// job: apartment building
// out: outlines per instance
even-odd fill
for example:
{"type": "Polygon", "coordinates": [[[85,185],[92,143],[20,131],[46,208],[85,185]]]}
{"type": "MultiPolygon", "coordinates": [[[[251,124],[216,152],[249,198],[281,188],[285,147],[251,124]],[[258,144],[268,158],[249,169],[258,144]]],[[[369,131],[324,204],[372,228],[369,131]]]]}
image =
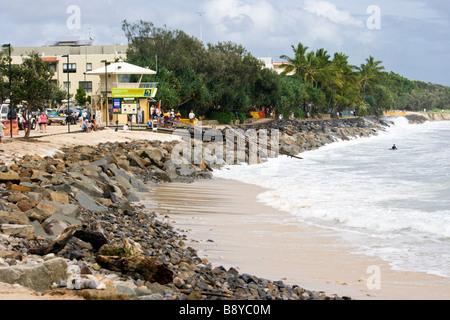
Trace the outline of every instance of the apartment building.
{"type": "Polygon", "coordinates": [[[89,96],[95,93],[100,89],[100,77],[87,76],[88,71],[89,72],[105,66],[105,60],[109,63],[113,63],[119,60],[126,60],[128,45],[119,44],[109,45],[93,45],[92,40],[82,40],[76,36],[69,38],[64,38],[49,42],[40,47],[13,47],[12,56],[12,64],[18,64],[22,63],[22,59],[32,52],[36,52],[41,56],[44,61],[48,61],[51,67],[55,72],[53,80],[58,87],[65,89],[69,88],[70,93],[74,95],[79,87],[83,88],[89,96]]]}
{"type": "MultiPolygon", "coordinates": [[[[280,74],[284,72],[286,66],[289,65],[289,62],[277,62],[273,60],[274,59],[269,57],[267,58],[257,58],[264,64],[264,68],[266,68],[274,71],[280,74]]],[[[294,72],[290,72],[286,75],[290,76],[294,75],[294,72]]]]}

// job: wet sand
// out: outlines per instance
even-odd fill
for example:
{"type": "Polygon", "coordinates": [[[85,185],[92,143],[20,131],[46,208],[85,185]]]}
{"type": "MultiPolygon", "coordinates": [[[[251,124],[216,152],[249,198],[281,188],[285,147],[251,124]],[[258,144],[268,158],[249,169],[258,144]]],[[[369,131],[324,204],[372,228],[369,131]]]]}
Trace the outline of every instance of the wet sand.
{"type": "Polygon", "coordinates": [[[257,196],[266,190],[262,188],[232,180],[213,179],[192,184],[167,184],[151,187],[152,201],[146,201],[145,205],[165,217],[178,229],[186,234],[189,240],[186,244],[197,249],[201,258],[205,258],[215,266],[234,267],[242,273],[247,273],[271,280],[281,280],[288,284],[295,284],[308,290],[323,291],[330,295],[348,296],[360,300],[446,300],[450,299],[450,279],[423,273],[396,271],[391,269],[388,263],[377,258],[353,253],[352,244],[341,238],[332,231],[319,228],[300,223],[287,213],[277,210],[257,201],[257,196]]]}

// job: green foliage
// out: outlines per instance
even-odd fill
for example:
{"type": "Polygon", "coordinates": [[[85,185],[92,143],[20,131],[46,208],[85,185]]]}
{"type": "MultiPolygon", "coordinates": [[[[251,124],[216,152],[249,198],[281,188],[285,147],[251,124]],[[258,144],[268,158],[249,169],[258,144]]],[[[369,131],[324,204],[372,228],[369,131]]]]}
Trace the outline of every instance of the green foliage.
{"type": "Polygon", "coordinates": [[[227,114],[231,112],[247,113],[248,109],[252,106],[273,108],[283,112],[299,110],[312,113],[321,113],[361,108],[360,114],[375,114],[378,110],[397,109],[421,110],[425,109],[450,107],[450,88],[416,81],[411,81],[393,72],[385,72],[381,62],[370,56],[360,66],[351,66],[348,61],[349,57],[343,53],[330,54],[323,48],[313,51],[301,43],[292,46],[293,58],[286,55],[280,57],[288,62],[282,75],[262,67],[262,63],[240,45],[230,42],[203,45],[200,41],[179,30],[173,30],[166,27],[156,27],[150,22],[140,21],[133,24],[125,20],[122,26],[129,43],[128,59],[130,63],[149,67],[159,71],[157,76],[146,76],[145,82],[159,82],[156,100],[161,100],[164,108],[173,108],[185,113],[192,109],[199,115],[209,115],[213,114],[224,122],[230,120],[225,116],[218,116],[214,111],[227,114]]]}
{"type": "MultiPolygon", "coordinates": [[[[208,117],[212,120],[216,120],[220,123],[218,124],[233,124],[236,119],[236,117],[234,113],[232,112],[225,112],[215,111],[211,111],[208,115],[208,117]]],[[[242,121],[240,117],[238,118],[242,121]]]]}
{"type": "Polygon", "coordinates": [[[242,46],[230,42],[214,44],[209,44],[206,49],[201,42],[194,38],[188,36],[182,31],[156,27],[150,22],[129,23],[125,20],[123,24],[123,29],[129,40],[130,46],[128,57],[129,62],[134,64],[158,67],[159,72],[157,78],[152,80],[159,82],[157,99],[162,100],[164,105],[183,110],[194,109],[197,113],[206,114],[211,109],[229,112],[234,110],[247,111],[250,106],[256,103],[275,103],[280,86],[276,75],[262,68],[262,63],[246,51],[242,46]]]}
{"type": "Polygon", "coordinates": [[[363,117],[368,116],[370,114],[369,110],[369,106],[365,105],[361,105],[356,108],[356,112],[358,116],[363,117]]]}
{"type": "Polygon", "coordinates": [[[86,93],[84,89],[80,87],[81,88],[78,88],[76,93],[75,98],[76,101],[79,106],[85,106],[88,101],[86,93]]]}
{"type": "Polygon", "coordinates": [[[294,116],[297,119],[304,119],[306,118],[306,114],[303,110],[297,109],[295,109],[293,110],[294,116]]]}
{"type": "MultiPolygon", "coordinates": [[[[42,111],[45,103],[52,99],[54,93],[57,89],[51,81],[54,72],[50,71],[48,62],[44,62],[37,52],[32,52],[28,57],[24,58],[22,64],[18,65],[11,65],[11,70],[9,70],[9,58],[2,58],[0,62],[0,82],[5,81],[5,76],[11,77],[11,90],[2,83],[1,86],[3,96],[12,96],[11,107],[15,109],[18,104],[24,104],[24,114],[28,115],[35,111],[42,111]]],[[[29,130],[26,135],[29,137],[29,130]]]]}

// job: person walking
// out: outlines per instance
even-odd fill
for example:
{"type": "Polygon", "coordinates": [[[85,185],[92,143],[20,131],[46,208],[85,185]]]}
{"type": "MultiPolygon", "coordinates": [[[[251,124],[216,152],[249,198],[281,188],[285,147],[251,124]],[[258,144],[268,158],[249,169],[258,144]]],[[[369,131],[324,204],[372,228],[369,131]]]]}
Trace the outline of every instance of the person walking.
{"type": "Polygon", "coordinates": [[[0,152],[1,152],[5,151],[3,150],[3,146],[5,134],[6,127],[2,121],[0,121],[0,152]]]}
{"type": "Polygon", "coordinates": [[[43,133],[47,133],[47,116],[42,112],[39,118],[40,132],[43,133]]]}

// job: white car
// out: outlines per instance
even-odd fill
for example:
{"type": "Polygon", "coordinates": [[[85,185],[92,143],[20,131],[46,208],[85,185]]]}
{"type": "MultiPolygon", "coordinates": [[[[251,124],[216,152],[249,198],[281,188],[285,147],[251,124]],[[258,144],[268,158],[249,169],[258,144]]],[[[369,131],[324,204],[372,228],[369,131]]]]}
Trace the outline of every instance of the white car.
{"type": "MultiPolygon", "coordinates": [[[[9,105],[10,104],[2,104],[0,110],[0,120],[3,121],[8,121],[9,105]]],[[[18,106],[18,111],[16,115],[16,119],[18,120],[20,130],[23,130],[23,120],[24,122],[23,106],[21,105],[18,106]]],[[[31,128],[32,130],[36,128],[36,119],[32,114],[31,117],[31,128]]]]}

